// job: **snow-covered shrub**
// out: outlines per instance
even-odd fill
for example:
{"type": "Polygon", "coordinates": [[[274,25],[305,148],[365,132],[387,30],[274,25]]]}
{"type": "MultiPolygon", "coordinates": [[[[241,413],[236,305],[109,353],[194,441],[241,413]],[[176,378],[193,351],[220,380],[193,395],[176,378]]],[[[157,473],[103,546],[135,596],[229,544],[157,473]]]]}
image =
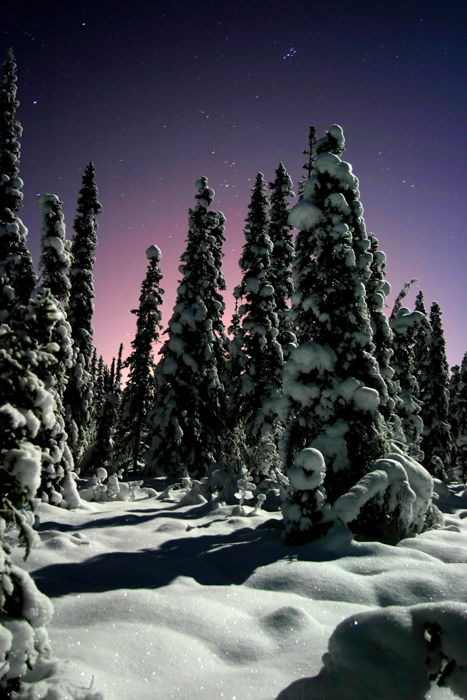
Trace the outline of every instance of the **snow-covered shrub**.
{"type": "Polygon", "coordinates": [[[338,519],[347,524],[353,533],[377,539],[389,543],[396,543],[401,539],[421,532],[426,529],[440,524],[440,513],[431,501],[433,493],[433,479],[424,467],[406,455],[391,452],[385,458],[375,461],[372,470],[363,477],[345,494],[340,497],[333,505],[330,515],[331,519],[338,519]]]}
{"type": "Polygon", "coordinates": [[[323,455],[319,450],[309,447],[302,450],[296,455],[295,462],[288,471],[289,483],[285,490],[282,508],[286,537],[286,542],[291,545],[302,544],[321,537],[330,528],[330,522],[327,517],[330,506],[326,503],[326,493],[323,486],[326,470],[323,455]]]}
{"type": "Polygon", "coordinates": [[[404,607],[400,606],[357,614],[345,619],[334,631],[329,641],[328,650],[323,657],[323,667],[316,677],[297,680],[280,693],[276,700],[307,700],[311,698],[358,700],[365,698],[377,698],[381,700],[421,700],[425,698],[432,684],[448,687],[454,694],[467,699],[467,609],[464,603],[445,601],[438,603],[422,604],[404,607]]]}
{"type": "MultiPolygon", "coordinates": [[[[84,500],[90,502],[130,501],[139,500],[153,494],[148,494],[145,489],[140,489],[144,481],[119,481],[118,475],[114,474],[109,476],[105,468],[101,467],[96,469],[96,474],[91,478],[88,486],[79,491],[79,496],[84,500]]],[[[148,489],[147,491],[153,491],[148,489]]]]}

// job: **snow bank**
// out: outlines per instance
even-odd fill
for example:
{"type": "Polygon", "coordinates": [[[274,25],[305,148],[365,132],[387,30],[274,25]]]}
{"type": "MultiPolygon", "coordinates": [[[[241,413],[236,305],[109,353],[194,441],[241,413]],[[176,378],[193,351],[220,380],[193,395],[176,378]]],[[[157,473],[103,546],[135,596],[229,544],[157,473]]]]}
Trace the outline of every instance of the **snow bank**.
{"type": "Polygon", "coordinates": [[[328,651],[323,657],[323,668],[317,676],[296,681],[278,695],[277,700],[337,699],[356,700],[363,698],[377,698],[381,700],[420,700],[426,696],[432,683],[450,688],[460,698],[467,698],[467,607],[462,603],[450,602],[423,604],[407,607],[392,607],[351,616],[342,622],[336,629],[329,640],[328,651]]]}

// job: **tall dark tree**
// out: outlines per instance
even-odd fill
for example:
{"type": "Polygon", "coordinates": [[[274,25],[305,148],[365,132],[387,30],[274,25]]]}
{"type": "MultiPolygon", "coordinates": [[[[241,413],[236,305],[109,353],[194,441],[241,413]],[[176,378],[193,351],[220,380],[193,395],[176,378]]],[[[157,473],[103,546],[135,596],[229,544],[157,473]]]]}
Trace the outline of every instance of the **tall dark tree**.
{"type": "Polygon", "coordinates": [[[310,124],[308,135],[308,144],[307,148],[303,150],[303,155],[307,156],[307,159],[303,166],[304,174],[300,179],[298,183],[298,193],[300,200],[303,196],[303,191],[306,184],[310,178],[316,156],[315,146],[316,140],[316,127],[310,124]]]}
{"type": "Polygon", "coordinates": [[[256,440],[262,434],[274,431],[274,427],[278,420],[275,408],[280,394],[281,374],[283,363],[282,349],[278,339],[279,321],[273,284],[271,260],[273,244],[268,234],[269,224],[268,210],[269,206],[263,174],[259,173],[255,180],[245,228],[245,242],[239,264],[243,272],[242,280],[233,293],[240,304],[238,311],[240,326],[242,373],[238,406],[238,416],[245,421],[246,431],[251,440],[256,440]]]}
{"type": "Polygon", "coordinates": [[[465,482],[467,481],[467,353],[465,353],[461,364],[456,390],[452,402],[451,412],[456,414],[456,443],[457,465],[459,473],[459,477],[465,482]]]}
{"type": "Polygon", "coordinates": [[[369,235],[371,258],[370,268],[371,276],[365,281],[367,303],[370,316],[374,344],[375,348],[374,355],[387,390],[380,395],[381,403],[381,411],[387,423],[392,438],[401,443],[405,443],[405,437],[400,416],[403,411],[402,400],[400,396],[400,387],[394,375],[393,363],[394,349],[394,337],[384,310],[386,300],[391,288],[386,279],[386,257],[384,252],[380,250],[378,241],[374,234],[369,235]]]}
{"type": "MultiPolygon", "coordinates": [[[[20,138],[22,134],[22,128],[16,117],[16,111],[19,105],[17,98],[17,75],[15,58],[11,49],[7,52],[3,67],[3,79],[0,85],[0,321],[7,320],[16,304],[26,305],[36,282],[31,256],[26,244],[27,230],[17,214],[22,204],[23,195],[22,190],[23,182],[19,176],[20,154],[20,138]]],[[[12,318],[13,322],[18,321],[18,314],[14,314],[12,318]]]]}
{"type": "Polygon", "coordinates": [[[145,251],[148,262],[145,278],[142,283],[138,309],[131,310],[137,317],[135,338],[132,342],[132,352],[123,365],[129,369],[127,384],[123,390],[116,441],[116,449],[120,466],[130,465],[133,472],[137,472],[148,445],[148,426],[147,417],[154,400],[154,373],[155,365],[153,353],[154,344],[158,341],[160,332],[162,299],[163,291],[160,286],[162,275],[160,268],[161,252],[157,245],[152,245],[145,251]]]}
{"type": "Polygon", "coordinates": [[[393,349],[392,366],[395,372],[395,379],[398,385],[399,397],[401,401],[398,410],[405,438],[406,449],[409,455],[418,461],[423,461],[423,453],[420,447],[422,437],[423,423],[420,415],[421,411],[421,403],[419,399],[419,387],[416,375],[415,364],[415,341],[419,328],[427,323],[424,315],[418,311],[411,311],[399,304],[396,311],[391,314],[390,324],[393,334],[393,349]]]}
{"type": "Polygon", "coordinates": [[[460,428],[457,401],[461,379],[460,365],[456,365],[451,368],[451,372],[449,380],[449,421],[451,436],[451,475],[453,479],[457,479],[461,475],[458,440],[459,440],[460,428]]]}
{"type": "Polygon", "coordinates": [[[430,313],[431,336],[429,346],[429,363],[430,371],[422,397],[424,426],[421,447],[424,453],[424,465],[436,478],[442,478],[446,476],[446,469],[450,468],[451,460],[450,450],[451,438],[449,424],[449,369],[446,357],[444,334],[441,317],[441,309],[435,301],[431,306],[430,313]]]}
{"type": "Polygon", "coordinates": [[[344,146],[342,129],[334,124],[316,146],[318,150],[312,176],[304,188],[303,197],[290,213],[290,223],[298,229],[294,270],[295,293],[293,299],[293,314],[302,332],[300,344],[292,353],[284,368],[283,390],[286,401],[284,416],[287,428],[282,443],[284,462],[290,476],[291,486],[284,507],[284,519],[289,542],[303,542],[321,534],[322,482],[326,471],[324,486],[331,503],[370,470],[374,460],[384,455],[388,448],[388,430],[379,408],[380,398],[386,388],[375,359],[370,316],[362,277],[370,278],[370,256],[358,255],[355,251],[364,234],[363,210],[359,200],[358,182],[349,165],[338,157],[344,146]]]}
{"type": "Polygon", "coordinates": [[[288,223],[289,205],[288,198],[293,197],[292,180],[281,162],[276,170],[274,181],[270,185],[270,205],[268,234],[273,245],[270,262],[271,266],[270,280],[275,294],[276,311],[278,316],[278,334],[277,339],[283,349],[283,355],[287,354],[291,343],[295,341],[295,336],[292,332],[292,326],[290,308],[293,289],[292,278],[292,266],[294,254],[294,248],[292,238],[292,226],[288,223]]]}
{"type": "Polygon", "coordinates": [[[62,210],[62,202],[55,194],[46,194],[39,197],[38,203],[42,214],[43,220],[41,232],[41,243],[42,253],[40,261],[42,286],[49,288],[52,294],[62,308],[67,309],[71,285],[70,279],[71,256],[66,238],[65,222],[62,210]]]}
{"type": "Polygon", "coordinates": [[[415,310],[423,315],[427,322],[418,325],[414,340],[414,369],[419,388],[419,398],[421,402],[420,416],[425,424],[428,416],[425,415],[425,395],[428,391],[429,379],[431,373],[430,360],[430,341],[432,332],[424,302],[424,298],[423,291],[421,290],[416,294],[415,305],[415,310]]]}
{"type": "Polygon", "coordinates": [[[187,244],[180,268],[182,279],[178,288],[174,310],[168,328],[168,337],[161,350],[161,359],[156,369],[156,402],[149,419],[151,444],[146,457],[147,469],[150,474],[165,473],[181,476],[188,474],[197,477],[204,474],[211,463],[219,459],[220,443],[224,430],[223,389],[216,358],[222,353],[222,341],[214,329],[218,319],[210,317],[209,310],[218,308],[214,301],[219,292],[219,239],[212,232],[222,226],[224,216],[207,211],[215,193],[208,186],[207,179],[203,176],[196,184],[196,206],[190,210],[187,244]]]}
{"type": "Polygon", "coordinates": [[[92,319],[94,307],[94,285],[93,278],[94,254],[97,244],[97,228],[96,217],[101,211],[95,179],[95,169],[92,161],[85,169],[78,201],[77,212],[74,223],[75,235],[72,242],[71,291],[68,312],[68,318],[71,326],[74,345],[74,364],[71,370],[65,398],[67,421],[67,430],[74,459],[77,466],[90,441],[90,431],[92,412],[93,389],[90,371],[93,351],[93,334],[92,319]]]}

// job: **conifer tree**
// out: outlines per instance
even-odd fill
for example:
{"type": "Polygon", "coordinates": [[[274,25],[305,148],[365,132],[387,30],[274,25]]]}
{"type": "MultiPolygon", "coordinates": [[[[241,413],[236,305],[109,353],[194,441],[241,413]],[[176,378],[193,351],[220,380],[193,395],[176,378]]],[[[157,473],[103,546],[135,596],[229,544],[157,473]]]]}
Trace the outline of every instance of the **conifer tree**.
{"type": "Polygon", "coordinates": [[[55,505],[61,505],[65,498],[65,505],[75,506],[78,498],[75,493],[71,493],[72,503],[66,503],[66,498],[70,490],[75,491],[72,481],[73,461],[67,442],[62,401],[64,381],[67,366],[71,366],[72,356],[72,346],[69,334],[70,328],[48,287],[38,287],[33,292],[25,312],[24,347],[29,346],[30,366],[52,396],[54,401],[54,411],[49,414],[54,416],[54,420],[39,428],[34,442],[42,449],[42,462],[41,481],[38,492],[42,499],[55,505]]]}
{"type": "Polygon", "coordinates": [[[115,375],[115,387],[118,392],[122,391],[121,390],[122,375],[123,363],[122,357],[123,351],[123,343],[119,344],[119,349],[117,359],[115,375]]]}
{"type": "Polygon", "coordinates": [[[283,510],[288,542],[304,542],[322,533],[321,514],[324,497],[322,482],[329,500],[333,502],[369,471],[373,462],[388,450],[387,427],[379,409],[380,399],[386,388],[375,359],[370,318],[362,278],[370,278],[370,257],[355,252],[354,231],[359,244],[363,239],[364,227],[357,180],[349,165],[338,157],[344,146],[343,129],[333,124],[324,138],[316,143],[317,156],[311,177],[303,190],[303,197],[291,211],[289,222],[298,229],[294,270],[295,293],[293,299],[293,314],[302,332],[300,344],[292,353],[284,368],[283,389],[285,398],[284,417],[287,426],[282,443],[284,462],[290,478],[291,485],[283,510]]]}
{"type": "Polygon", "coordinates": [[[467,481],[467,353],[465,353],[461,364],[456,392],[452,404],[452,412],[456,414],[457,424],[457,437],[456,441],[457,463],[460,478],[465,482],[467,481]]]}
{"type": "MultiPolygon", "coordinates": [[[[23,183],[19,175],[20,153],[20,138],[22,134],[22,128],[16,117],[16,111],[19,105],[17,98],[17,81],[16,62],[11,48],[7,53],[3,66],[3,80],[0,84],[0,321],[7,320],[16,304],[26,305],[36,282],[31,256],[26,246],[27,230],[17,215],[22,203],[23,195],[22,191],[23,183]]],[[[12,322],[16,322],[19,316],[15,313],[12,317],[12,322]]]]}
{"type": "Polygon", "coordinates": [[[400,415],[403,410],[402,401],[399,395],[400,387],[395,379],[392,364],[394,352],[393,348],[394,338],[386,315],[383,310],[391,288],[386,279],[386,257],[384,252],[380,250],[378,241],[374,234],[369,235],[371,258],[370,269],[371,274],[365,284],[368,309],[370,316],[373,340],[375,348],[374,355],[387,390],[380,395],[381,405],[380,403],[381,412],[385,419],[392,439],[405,444],[405,437],[402,426],[400,415]]]}
{"type": "Polygon", "coordinates": [[[70,375],[65,397],[67,421],[67,430],[74,459],[77,466],[91,439],[90,430],[92,411],[93,389],[90,371],[93,349],[93,329],[92,325],[94,290],[93,278],[94,254],[97,244],[97,231],[96,217],[101,211],[95,180],[95,169],[92,161],[85,169],[74,223],[75,235],[72,242],[71,290],[68,312],[68,318],[71,326],[75,352],[74,363],[70,375]]]}
{"type": "Polygon", "coordinates": [[[429,345],[429,365],[430,371],[427,377],[424,393],[422,397],[424,426],[421,447],[424,453],[424,465],[432,475],[438,478],[444,478],[446,474],[446,469],[450,467],[450,448],[451,440],[449,424],[449,370],[446,358],[444,335],[441,318],[441,309],[435,301],[431,306],[430,315],[431,335],[429,345]]]}
{"type": "Polygon", "coordinates": [[[161,350],[161,359],[156,369],[156,404],[150,416],[150,428],[151,444],[146,457],[147,471],[152,474],[165,473],[180,476],[188,474],[197,477],[204,474],[211,463],[219,459],[219,446],[224,429],[223,402],[223,386],[220,379],[216,358],[222,353],[222,341],[213,329],[218,320],[209,316],[208,309],[217,308],[214,300],[219,291],[218,249],[219,241],[211,232],[223,224],[224,215],[207,211],[215,193],[208,186],[206,177],[202,177],[196,184],[196,205],[189,213],[189,227],[186,250],[180,268],[182,279],[178,288],[175,306],[168,328],[168,337],[161,350]]]}
{"type": "Polygon", "coordinates": [[[307,156],[307,160],[303,166],[305,173],[300,179],[298,185],[298,194],[300,199],[302,199],[304,187],[310,178],[316,156],[315,146],[316,140],[316,128],[312,125],[310,125],[308,135],[308,146],[302,153],[307,156]]]}
{"type": "Polygon", "coordinates": [[[138,471],[138,465],[147,449],[148,412],[154,402],[154,374],[155,364],[153,354],[153,348],[159,337],[161,318],[161,308],[163,291],[160,286],[162,275],[159,264],[161,259],[160,249],[156,245],[152,245],[145,251],[148,262],[145,278],[142,283],[138,309],[132,309],[137,319],[135,338],[132,342],[132,352],[123,365],[129,369],[128,380],[122,395],[119,423],[117,431],[116,446],[119,461],[122,466],[128,462],[134,472],[138,471]]]}
{"type": "Polygon", "coordinates": [[[290,311],[290,306],[293,289],[292,280],[292,266],[294,254],[294,249],[292,239],[292,228],[288,222],[289,206],[287,199],[293,195],[292,186],[292,180],[281,162],[276,170],[275,180],[269,185],[271,190],[270,199],[269,225],[268,233],[273,245],[271,256],[271,272],[270,277],[275,295],[276,310],[278,317],[278,334],[277,339],[283,349],[283,354],[287,354],[290,344],[295,341],[295,336],[292,332],[292,327],[290,311]]]}
{"type": "Polygon", "coordinates": [[[64,217],[62,211],[62,202],[55,194],[45,194],[39,198],[38,203],[43,219],[41,234],[41,243],[42,253],[40,261],[42,286],[49,288],[54,297],[63,309],[67,309],[71,285],[70,278],[71,255],[66,237],[66,231],[64,217]]]}
{"type": "Polygon", "coordinates": [[[275,407],[280,394],[281,374],[283,363],[282,349],[277,339],[279,323],[272,277],[271,257],[273,249],[273,244],[268,234],[269,225],[268,204],[263,176],[260,172],[255,180],[245,228],[245,242],[239,264],[243,272],[242,281],[233,291],[237,301],[242,302],[238,310],[241,339],[241,365],[243,369],[238,406],[238,417],[244,420],[247,434],[251,440],[256,440],[261,435],[273,431],[278,421],[275,407]]]}
{"type": "Polygon", "coordinates": [[[459,436],[459,419],[456,401],[459,389],[461,379],[460,368],[458,364],[451,368],[451,372],[449,382],[449,421],[451,436],[451,474],[454,480],[460,476],[459,471],[460,471],[458,442],[459,436]]]}
{"type": "Polygon", "coordinates": [[[424,423],[426,422],[425,409],[425,395],[428,389],[429,376],[431,372],[429,353],[431,333],[431,329],[424,303],[424,297],[423,292],[421,289],[416,296],[415,303],[415,310],[422,314],[427,321],[419,325],[416,332],[414,342],[414,369],[419,388],[419,397],[421,404],[420,414],[424,423]]]}
{"type": "Polygon", "coordinates": [[[398,309],[392,313],[390,323],[393,334],[393,351],[392,366],[395,372],[395,379],[398,385],[400,403],[398,413],[401,419],[406,444],[405,448],[410,456],[420,462],[424,459],[420,446],[422,437],[423,423],[420,415],[421,411],[421,403],[419,399],[419,387],[415,370],[415,339],[420,326],[426,324],[426,318],[421,312],[417,311],[410,312],[407,308],[399,304],[398,309]]]}
{"type": "Polygon", "coordinates": [[[12,527],[18,532],[27,555],[34,535],[23,514],[23,509],[32,510],[41,475],[41,465],[45,455],[36,441],[38,433],[49,429],[55,422],[54,398],[31,368],[31,361],[36,359],[25,333],[20,334],[4,323],[0,328],[0,435],[0,556],[2,564],[2,575],[0,579],[0,598],[1,602],[0,635],[2,642],[0,650],[0,696],[7,698],[12,697],[13,692],[20,690],[21,678],[28,669],[32,669],[40,658],[47,655],[48,639],[45,627],[52,615],[52,606],[46,597],[39,592],[29,574],[13,563],[10,554],[10,548],[5,537],[6,530],[12,527]]]}

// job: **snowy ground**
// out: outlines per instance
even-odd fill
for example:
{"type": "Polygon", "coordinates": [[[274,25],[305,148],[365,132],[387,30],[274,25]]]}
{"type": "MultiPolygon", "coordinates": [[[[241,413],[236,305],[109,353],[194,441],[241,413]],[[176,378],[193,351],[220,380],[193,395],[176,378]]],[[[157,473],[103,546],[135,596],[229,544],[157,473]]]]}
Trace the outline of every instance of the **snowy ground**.
{"type": "MultiPolygon", "coordinates": [[[[102,691],[105,700],[206,700],[271,700],[295,679],[318,674],[330,635],[341,621],[353,614],[385,607],[452,600],[467,604],[467,497],[459,490],[438,502],[445,513],[445,528],[402,541],[397,547],[352,541],[343,529],[332,531],[323,541],[302,547],[285,547],[281,541],[280,514],[261,512],[249,517],[239,517],[229,505],[213,511],[207,504],[180,505],[180,493],[162,501],[152,496],[133,502],[89,503],[84,510],[69,511],[42,504],[40,512],[40,541],[25,564],[41,590],[51,597],[56,612],[49,629],[54,655],[63,661],[60,672],[77,686],[102,691]]],[[[434,687],[426,697],[436,698],[454,697],[448,689],[434,687]]],[[[389,667],[395,660],[381,650],[380,663],[389,667]]],[[[387,690],[391,700],[408,697],[394,688],[387,690]]],[[[15,550],[16,562],[21,561],[20,550],[15,550]]]]}

